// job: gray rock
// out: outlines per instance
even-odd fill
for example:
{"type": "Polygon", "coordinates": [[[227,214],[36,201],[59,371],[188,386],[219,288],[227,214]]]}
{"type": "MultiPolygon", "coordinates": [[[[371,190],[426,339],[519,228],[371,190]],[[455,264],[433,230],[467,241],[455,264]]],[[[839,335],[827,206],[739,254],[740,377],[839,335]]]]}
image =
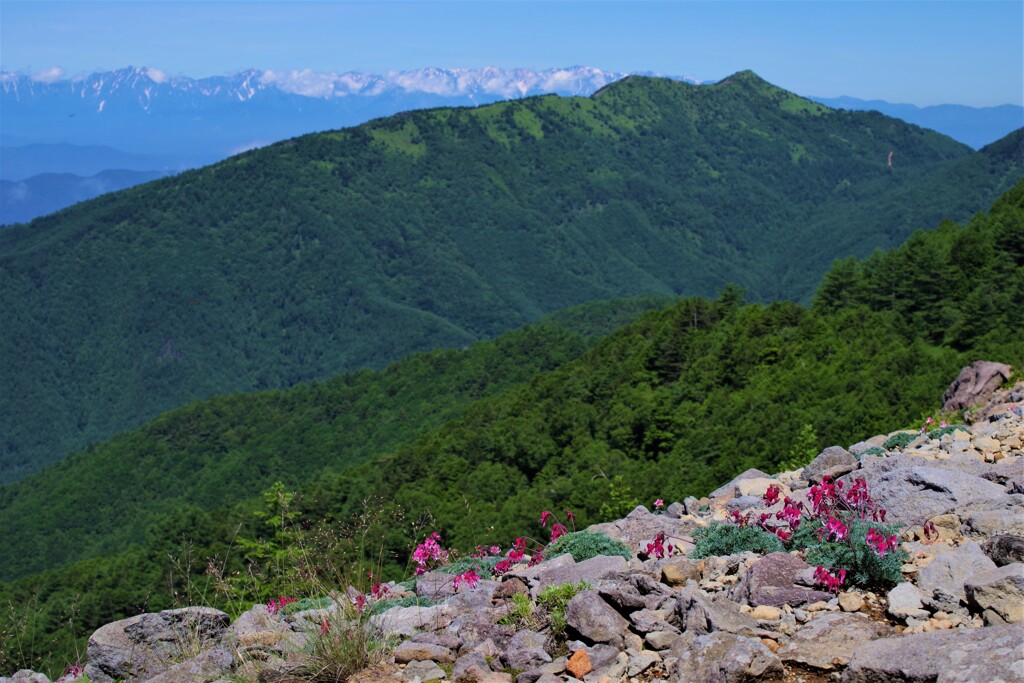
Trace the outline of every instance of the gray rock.
{"type": "Polygon", "coordinates": [[[686,497],[683,503],[686,513],[692,515],[699,515],[701,505],[699,499],[693,496],[686,497]]]}
{"type": "MultiPolygon", "coordinates": [[[[471,652],[458,658],[455,662],[452,668],[451,676],[453,680],[459,678],[468,672],[471,668],[475,668],[482,672],[486,672],[490,671],[490,666],[485,655],[481,652],[471,652]]],[[[479,673],[475,675],[479,678],[479,673]]]]}
{"type": "Polygon", "coordinates": [[[664,533],[668,537],[677,537],[688,532],[693,523],[675,519],[666,515],[654,514],[641,505],[637,507],[624,518],[613,522],[592,525],[586,530],[603,533],[613,539],[621,542],[634,553],[641,548],[641,544],[647,544],[660,533],[664,533]]]}
{"type": "Polygon", "coordinates": [[[674,630],[670,631],[658,631],[647,633],[645,637],[645,641],[650,649],[657,651],[662,651],[671,648],[683,636],[674,630]]]}
{"type": "Polygon", "coordinates": [[[542,590],[548,586],[587,581],[592,585],[599,580],[614,576],[623,575],[628,571],[628,564],[626,559],[621,556],[599,555],[578,563],[566,564],[562,566],[554,566],[536,574],[536,583],[531,588],[531,593],[535,600],[542,590]]]}
{"type": "Polygon", "coordinates": [[[927,619],[931,614],[923,608],[922,593],[914,584],[905,581],[889,591],[887,596],[888,606],[887,610],[889,614],[899,619],[927,619]]]}
{"type": "Polygon", "coordinates": [[[969,407],[980,400],[984,396],[998,388],[1002,383],[1009,379],[1012,369],[1009,365],[988,361],[976,361],[963,368],[958,376],[946,391],[943,397],[943,410],[948,412],[961,410],[969,407]]]}
{"type": "MultiPolygon", "coordinates": [[[[545,680],[550,677],[557,677],[565,671],[567,662],[567,658],[562,656],[527,672],[523,672],[516,677],[516,683],[534,683],[545,680]]],[[[560,683],[562,678],[555,678],[560,683]]]]}
{"type": "Polygon", "coordinates": [[[426,607],[394,607],[370,618],[371,625],[389,635],[411,636],[421,630],[441,630],[453,622],[456,616],[445,604],[426,607]]]}
{"type": "Polygon", "coordinates": [[[229,621],[228,615],[215,609],[204,607],[191,607],[140,615],[105,625],[91,635],[88,643],[86,673],[91,683],[109,683],[118,679],[152,677],[170,668],[183,651],[199,651],[210,648],[224,633],[229,621]]]}
{"type": "Polygon", "coordinates": [[[446,679],[446,674],[434,661],[414,661],[409,664],[402,673],[401,680],[405,683],[427,683],[430,681],[440,681],[446,679]]]}
{"type": "Polygon", "coordinates": [[[0,683],[51,683],[50,679],[43,673],[39,673],[29,669],[21,669],[16,672],[10,677],[0,677],[0,683]]]}
{"type": "Polygon", "coordinates": [[[934,610],[955,611],[966,605],[967,598],[964,585],[972,576],[984,573],[995,568],[995,564],[985,555],[977,543],[971,542],[964,545],[939,554],[932,562],[920,570],[917,577],[917,584],[921,592],[923,603],[934,610]]]}
{"type": "Polygon", "coordinates": [[[737,482],[748,479],[761,478],[770,478],[772,476],[757,469],[751,468],[738,475],[728,483],[709,494],[709,498],[729,498],[735,495],[735,489],[737,482]]]}
{"type": "Polygon", "coordinates": [[[231,652],[226,647],[218,646],[207,650],[195,657],[172,666],[160,674],[148,679],[148,683],[205,683],[219,679],[230,674],[234,665],[234,658],[231,652]]]}
{"type": "Polygon", "coordinates": [[[1024,680],[1024,625],[1018,625],[948,630],[875,640],[856,648],[842,679],[842,683],[880,683],[888,681],[951,683],[973,682],[986,683],[1010,683],[1024,680]]]}
{"type": "Polygon", "coordinates": [[[663,661],[660,656],[654,652],[650,651],[642,651],[636,655],[629,658],[627,666],[627,675],[631,677],[635,677],[646,671],[653,666],[663,661]]]}
{"type": "Polygon", "coordinates": [[[829,593],[796,585],[801,574],[811,568],[808,564],[796,557],[782,552],[776,552],[765,556],[757,561],[746,570],[731,592],[733,600],[745,602],[752,606],[767,605],[776,607],[786,604],[797,606],[820,600],[828,600],[833,596],[829,593]]]}
{"type": "Polygon", "coordinates": [[[506,650],[500,658],[505,668],[510,668],[524,670],[530,670],[553,660],[544,648],[546,637],[539,633],[528,630],[523,630],[516,633],[512,638],[506,650]]]}
{"type": "Polygon", "coordinates": [[[702,590],[682,589],[677,601],[676,612],[670,622],[687,634],[702,635],[716,631],[720,631],[756,637],[771,635],[771,633],[760,628],[754,619],[741,612],[738,604],[721,595],[712,600],[702,590]]]}
{"type": "Polygon", "coordinates": [[[725,507],[727,511],[742,511],[761,506],[762,502],[762,498],[755,496],[740,496],[729,499],[726,503],[725,507]]]}
{"type": "Polygon", "coordinates": [[[629,623],[595,591],[587,590],[579,593],[570,600],[566,607],[566,622],[571,630],[586,640],[595,643],[604,643],[618,646],[622,644],[624,635],[628,632],[629,623]]]}
{"type": "Polygon", "coordinates": [[[416,579],[415,591],[418,596],[426,597],[434,601],[440,601],[454,594],[454,575],[437,572],[427,572],[416,579]]]}
{"type": "Polygon", "coordinates": [[[973,575],[965,582],[965,590],[969,602],[981,612],[986,624],[992,625],[1009,624],[1024,622],[1024,564],[1016,563],[973,575]]]}
{"type": "Polygon", "coordinates": [[[1015,563],[1024,563],[1024,537],[1012,535],[1001,535],[990,539],[982,545],[982,549],[997,566],[1003,566],[1015,563]]]}
{"type": "Polygon", "coordinates": [[[635,586],[628,583],[617,583],[613,585],[599,589],[599,593],[602,598],[622,613],[626,613],[645,608],[647,607],[647,601],[635,586]]]}
{"type": "Polygon", "coordinates": [[[442,663],[453,663],[456,659],[449,648],[431,643],[417,642],[406,640],[399,645],[392,653],[397,663],[408,663],[414,661],[430,661],[442,663]]]}
{"type": "Polygon", "coordinates": [[[666,508],[665,512],[666,516],[677,519],[686,514],[686,509],[684,503],[673,502],[666,508]]]}
{"type": "Polygon", "coordinates": [[[994,499],[977,499],[959,507],[957,513],[963,521],[966,534],[982,536],[987,538],[1002,535],[1024,536],[1024,495],[1018,494],[1006,494],[994,499]]]}
{"type": "Polygon", "coordinates": [[[823,476],[827,474],[835,478],[856,469],[859,463],[856,456],[840,446],[830,446],[822,451],[814,460],[804,468],[802,477],[813,484],[819,483],[823,476]]]}
{"type": "Polygon", "coordinates": [[[776,653],[783,662],[795,662],[823,670],[832,670],[838,666],[847,666],[856,648],[867,642],[892,635],[895,631],[888,625],[873,621],[862,615],[842,612],[822,614],[812,619],[794,634],[789,643],[779,649],[776,653]]]}
{"type": "Polygon", "coordinates": [[[764,645],[756,640],[732,634],[719,632],[697,637],[691,646],[681,653],[675,664],[668,680],[681,682],[699,681],[709,683],[744,683],[764,680],[782,676],[783,668],[781,660],[764,645]]]}
{"type": "Polygon", "coordinates": [[[643,609],[634,612],[629,615],[629,619],[632,623],[637,631],[643,634],[659,631],[670,631],[679,632],[676,628],[667,622],[670,615],[669,611],[661,610],[655,610],[643,609]]]}
{"type": "Polygon", "coordinates": [[[976,476],[931,466],[918,466],[893,470],[882,474],[873,485],[868,481],[873,499],[878,506],[887,510],[887,522],[901,524],[920,524],[931,517],[954,510],[973,500],[1006,498],[1003,487],[976,476]]]}

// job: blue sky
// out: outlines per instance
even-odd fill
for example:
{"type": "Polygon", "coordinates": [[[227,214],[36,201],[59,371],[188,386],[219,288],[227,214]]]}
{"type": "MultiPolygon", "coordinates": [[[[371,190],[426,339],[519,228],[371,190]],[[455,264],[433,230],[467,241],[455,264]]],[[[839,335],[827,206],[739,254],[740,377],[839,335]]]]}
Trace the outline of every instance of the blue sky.
{"type": "Polygon", "coordinates": [[[197,77],[230,73],[244,68],[382,72],[431,66],[469,68],[486,66],[540,68],[587,65],[613,71],[648,71],[713,80],[749,67],[771,82],[801,94],[827,97],[843,95],[917,104],[957,103],[978,106],[1024,102],[1024,3],[1020,1],[975,0],[971,2],[897,0],[882,2],[827,0],[781,2],[776,0],[644,2],[520,1],[407,2],[97,1],[0,0],[0,68],[35,72],[58,67],[70,75],[133,66],[151,66],[170,73],[197,77]]]}

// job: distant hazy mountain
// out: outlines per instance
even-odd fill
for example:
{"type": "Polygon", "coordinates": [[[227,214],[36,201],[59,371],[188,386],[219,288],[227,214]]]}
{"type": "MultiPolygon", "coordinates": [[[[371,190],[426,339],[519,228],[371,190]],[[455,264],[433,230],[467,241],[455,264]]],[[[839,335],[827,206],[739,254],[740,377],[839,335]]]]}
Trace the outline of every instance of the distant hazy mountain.
{"type": "Polygon", "coordinates": [[[910,104],[891,103],[883,100],[863,100],[851,97],[827,98],[809,98],[830,107],[852,110],[875,110],[919,126],[932,129],[978,149],[1005,136],[1011,132],[1024,126],[1024,107],[1010,104],[979,108],[953,104],[948,104],[920,107],[910,104]]]}
{"type": "Polygon", "coordinates": [[[29,221],[36,217],[52,213],[81,201],[94,198],[105,193],[126,188],[166,176],[169,172],[159,171],[107,170],[88,177],[67,173],[43,173],[20,181],[0,180],[0,225],[4,225],[29,221]]]}
{"type": "Polygon", "coordinates": [[[105,145],[80,145],[67,142],[56,143],[8,144],[5,140],[0,158],[0,179],[12,181],[24,180],[45,173],[69,173],[81,176],[92,176],[109,169],[137,171],[172,170],[182,170],[178,162],[171,156],[131,153],[105,145]]]}

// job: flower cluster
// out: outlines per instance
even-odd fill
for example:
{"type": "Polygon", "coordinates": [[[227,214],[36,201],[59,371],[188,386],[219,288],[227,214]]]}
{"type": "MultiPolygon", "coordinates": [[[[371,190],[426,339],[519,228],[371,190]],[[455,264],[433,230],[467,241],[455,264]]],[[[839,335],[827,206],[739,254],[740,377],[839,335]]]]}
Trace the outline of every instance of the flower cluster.
{"type": "Polygon", "coordinates": [[[827,590],[838,593],[839,589],[845,581],[846,573],[846,569],[840,569],[834,574],[822,566],[818,566],[814,573],[814,579],[820,585],[824,586],[827,590]]]}
{"type": "MultiPolygon", "coordinates": [[[[935,422],[932,417],[928,417],[925,422],[920,429],[920,434],[925,434],[934,423],[935,422]]],[[[949,424],[944,420],[939,422],[939,428],[946,428],[949,424]]]]}
{"type": "Polygon", "coordinates": [[[297,599],[289,596],[279,596],[278,600],[271,599],[266,606],[267,611],[271,614],[277,614],[287,605],[298,601],[297,599]]]}
{"type": "MultiPolygon", "coordinates": [[[[567,527],[560,523],[553,521],[551,531],[551,542],[555,541],[559,537],[568,533],[567,527]]],[[[548,522],[554,519],[554,515],[549,511],[543,511],[541,514],[541,523],[543,527],[547,527],[548,522]]],[[[575,516],[570,510],[566,510],[566,516],[567,522],[572,524],[574,532],[575,530],[575,516]]]]}
{"type": "Polygon", "coordinates": [[[879,557],[883,557],[889,552],[895,551],[898,548],[899,542],[897,535],[891,535],[887,537],[874,528],[870,528],[865,537],[866,541],[879,557]]]}
{"type": "Polygon", "coordinates": [[[433,532],[427,539],[417,546],[413,554],[413,559],[418,565],[415,571],[415,575],[420,575],[431,569],[448,561],[448,552],[441,547],[440,542],[440,536],[437,532],[433,532]]]}
{"type": "Polygon", "coordinates": [[[473,568],[463,573],[455,576],[453,580],[454,590],[458,591],[460,585],[465,583],[471,590],[475,588],[480,579],[473,568]]]}
{"type": "Polygon", "coordinates": [[[500,546],[495,545],[488,547],[477,545],[475,551],[469,556],[476,559],[482,559],[491,556],[498,556],[502,553],[500,546]]]}
{"type": "Polygon", "coordinates": [[[500,575],[506,573],[515,564],[521,561],[525,557],[526,541],[523,537],[517,537],[514,542],[512,550],[510,550],[505,559],[497,563],[492,571],[496,575],[500,575]]]}
{"type": "Polygon", "coordinates": [[[653,557],[659,559],[672,556],[675,549],[674,545],[670,543],[666,545],[665,540],[666,538],[664,532],[659,532],[652,542],[647,545],[645,549],[645,554],[649,557],[653,557]]]}

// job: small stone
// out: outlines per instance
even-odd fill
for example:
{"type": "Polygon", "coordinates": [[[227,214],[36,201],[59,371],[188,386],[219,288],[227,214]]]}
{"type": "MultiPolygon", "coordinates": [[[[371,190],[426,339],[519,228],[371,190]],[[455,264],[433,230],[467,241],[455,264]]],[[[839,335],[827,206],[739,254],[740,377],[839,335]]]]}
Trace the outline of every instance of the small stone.
{"type": "Polygon", "coordinates": [[[778,641],[773,640],[769,638],[759,638],[760,642],[766,647],[774,653],[778,651],[781,645],[778,641]]]}
{"type": "Polygon", "coordinates": [[[577,650],[569,660],[566,666],[566,671],[576,678],[581,679],[587,674],[592,671],[592,666],[588,654],[583,650],[577,650]]]}
{"type": "Polygon", "coordinates": [[[804,609],[808,612],[814,612],[826,610],[830,607],[826,601],[818,601],[808,605],[804,609]]]}
{"type": "Polygon", "coordinates": [[[974,446],[983,453],[988,454],[999,452],[1001,449],[1002,444],[996,439],[985,436],[976,437],[974,441],[974,446]]]}
{"type": "Polygon", "coordinates": [[[858,612],[864,607],[865,603],[864,599],[860,594],[851,592],[844,592],[839,595],[839,605],[844,612],[858,612]]]}
{"type": "Polygon", "coordinates": [[[766,605],[759,605],[750,612],[750,616],[755,619],[776,621],[780,619],[783,611],[779,608],[766,605]]]}

